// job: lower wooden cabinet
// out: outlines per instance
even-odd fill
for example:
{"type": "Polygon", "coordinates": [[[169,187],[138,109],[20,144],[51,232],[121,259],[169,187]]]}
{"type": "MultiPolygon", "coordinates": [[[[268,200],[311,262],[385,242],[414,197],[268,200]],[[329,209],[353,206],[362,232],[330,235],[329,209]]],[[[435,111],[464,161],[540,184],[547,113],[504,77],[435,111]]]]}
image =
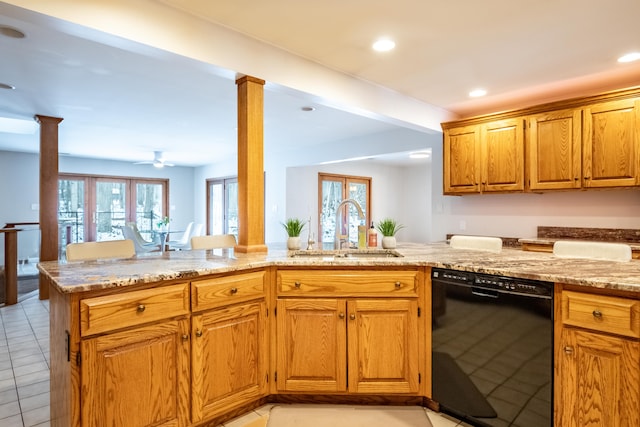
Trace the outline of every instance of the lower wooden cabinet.
{"type": "Polygon", "coordinates": [[[402,299],[354,299],[284,298],[277,301],[277,387],[280,392],[342,392],[372,394],[405,393],[419,393],[418,314],[418,304],[416,300],[402,299]]]}
{"type": "Polygon", "coordinates": [[[561,336],[556,340],[555,415],[555,427],[609,426],[618,427],[640,427],[640,302],[636,299],[592,294],[584,292],[562,291],[560,300],[556,297],[556,304],[560,304],[556,312],[560,314],[556,331],[561,336]]]}
{"type": "Polygon", "coordinates": [[[189,318],[178,320],[168,320],[149,325],[83,340],[81,346],[81,378],[82,426],[88,427],[109,426],[189,426],[189,383],[190,379],[189,362],[189,318]]]}
{"type": "Polygon", "coordinates": [[[640,425],[640,343],[636,340],[613,336],[570,328],[566,328],[562,331],[560,350],[558,354],[558,374],[559,383],[556,389],[559,394],[556,398],[556,426],[569,427],[599,426],[636,427],[640,425]]]}
{"type": "Polygon", "coordinates": [[[266,395],[267,361],[267,335],[265,329],[265,319],[266,305],[262,300],[218,309],[192,316],[192,410],[192,421],[197,422],[209,419],[266,395]]]}

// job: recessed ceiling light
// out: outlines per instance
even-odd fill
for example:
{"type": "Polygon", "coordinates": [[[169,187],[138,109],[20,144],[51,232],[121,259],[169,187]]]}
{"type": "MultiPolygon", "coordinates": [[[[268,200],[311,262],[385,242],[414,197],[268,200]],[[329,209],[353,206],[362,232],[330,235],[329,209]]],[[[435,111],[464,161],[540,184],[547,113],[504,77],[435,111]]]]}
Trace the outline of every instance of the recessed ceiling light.
{"type": "Polygon", "coordinates": [[[373,45],[373,49],[380,52],[384,52],[389,51],[395,48],[395,42],[389,39],[385,38],[376,41],[373,45]]]}
{"type": "Polygon", "coordinates": [[[632,52],[624,55],[618,58],[618,62],[624,63],[631,62],[638,60],[640,60],[640,52],[632,52]]]}
{"type": "Polygon", "coordinates": [[[305,106],[301,107],[301,110],[306,112],[310,112],[315,110],[315,108],[311,106],[305,106]]]}
{"type": "Polygon", "coordinates": [[[15,28],[7,26],[0,26],[0,35],[3,35],[7,37],[14,38],[18,39],[25,38],[25,33],[15,28]]]}
{"type": "Polygon", "coordinates": [[[481,97],[486,95],[487,93],[487,91],[483,89],[476,89],[469,92],[469,96],[472,97],[481,97]]]}
{"type": "Polygon", "coordinates": [[[3,83],[0,83],[0,89],[4,89],[13,90],[15,89],[15,86],[3,83]]]}
{"type": "Polygon", "coordinates": [[[409,157],[413,159],[420,159],[429,158],[431,154],[429,151],[419,151],[421,152],[416,152],[410,153],[409,157]]]}

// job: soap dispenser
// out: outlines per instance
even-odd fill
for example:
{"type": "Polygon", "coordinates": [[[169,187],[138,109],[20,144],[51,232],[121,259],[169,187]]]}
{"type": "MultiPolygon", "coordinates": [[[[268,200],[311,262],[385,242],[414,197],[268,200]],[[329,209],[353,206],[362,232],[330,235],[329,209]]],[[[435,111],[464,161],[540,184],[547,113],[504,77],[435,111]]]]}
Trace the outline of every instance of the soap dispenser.
{"type": "Polygon", "coordinates": [[[377,233],[374,226],[374,224],[372,221],[371,226],[371,227],[368,231],[368,244],[367,246],[371,248],[376,248],[377,246],[377,233]]]}

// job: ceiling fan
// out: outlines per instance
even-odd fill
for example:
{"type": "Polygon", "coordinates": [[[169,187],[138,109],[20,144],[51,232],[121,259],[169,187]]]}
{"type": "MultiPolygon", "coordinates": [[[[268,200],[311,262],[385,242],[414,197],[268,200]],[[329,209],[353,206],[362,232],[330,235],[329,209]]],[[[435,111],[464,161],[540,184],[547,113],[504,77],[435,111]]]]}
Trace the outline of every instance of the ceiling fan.
{"type": "Polygon", "coordinates": [[[137,162],[133,164],[152,164],[154,167],[159,168],[168,167],[172,167],[175,165],[170,163],[166,163],[164,156],[162,151],[154,151],[154,157],[153,161],[149,161],[137,162]]]}

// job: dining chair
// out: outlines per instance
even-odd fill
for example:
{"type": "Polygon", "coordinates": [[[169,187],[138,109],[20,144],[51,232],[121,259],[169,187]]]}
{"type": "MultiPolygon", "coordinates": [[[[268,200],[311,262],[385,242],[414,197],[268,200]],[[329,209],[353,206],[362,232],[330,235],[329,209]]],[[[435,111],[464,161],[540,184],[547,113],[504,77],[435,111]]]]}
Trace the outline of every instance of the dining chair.
{"type": "Polygon", "coordinates": [[[171,250],[190,249],[190,239],[193,234],[194,222],[190,222],[185,229],[183,233],[179,239],[174,240],[170,240],[166,243],[169,245],[169,249],[171,250]]]}
{"type": "Polygon", "coordinates": [[[117,258],[131,258],[136,254],[133,241],[128,238],[123,240],[119,240],[95,242],[87,242],[71,243],[66,246],[66,257],[67,261],[78,261],[104,259],[117,258]]]}
{"type": "Polygon", "coordinates": [[[130,222],[121,228],[125,239],[128,239],[133,241],[136,253],[142,253],[160,250],[160,245],[147,241],[141,236],[135,223],[130,222]]]}
{"type": "Polygon", "coordinates": [[[236,239],[234,235],[230,234],[225,234],[221,235],[216,235],[194,236],[191,239],[191,249],[218,249],[231,248],[235,247],[236,243],[236,239]]]}

